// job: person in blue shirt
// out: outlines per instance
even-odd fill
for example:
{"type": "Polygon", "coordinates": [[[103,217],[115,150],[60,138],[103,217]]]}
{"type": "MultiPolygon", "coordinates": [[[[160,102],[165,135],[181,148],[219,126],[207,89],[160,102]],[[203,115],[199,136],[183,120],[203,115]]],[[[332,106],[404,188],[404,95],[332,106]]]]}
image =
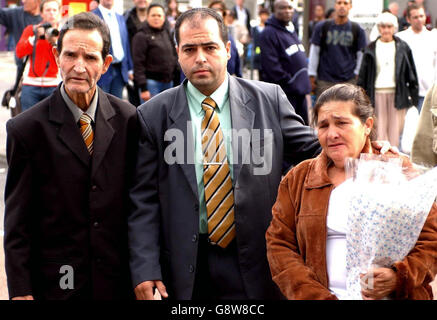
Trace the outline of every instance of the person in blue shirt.
{"type": "Polygon", "coordinates": [[[304,48],[300,41],[292,23],[293,9],[290,0],[276,0],[274,4],[274,14],[267,21],[264,30],[260,35],[259,43],[261,54],[262,79],[267,82],[279,84],[286,94],[288,99],[298,115],[300,115],[306,124],[308,124],[308,111],[306,99],[306,94],[310,93],[311,89],[308,73],[307,64],[307,60],[304,48]]]}
{"type": "Polygon", "coordinates": [[[352,6],[352,0],[336,0],[335,5],[335,18],[326,20],[317,24],[314,30],[311,41],[309,60],[309,72],[312,88],[318,97],[325,90],[335,84],[347,82],[356,84],[363,54],[362,50],[366,47],[366,35],[363,29],[356,23],[349,20],[348,16],[352,6]]]}

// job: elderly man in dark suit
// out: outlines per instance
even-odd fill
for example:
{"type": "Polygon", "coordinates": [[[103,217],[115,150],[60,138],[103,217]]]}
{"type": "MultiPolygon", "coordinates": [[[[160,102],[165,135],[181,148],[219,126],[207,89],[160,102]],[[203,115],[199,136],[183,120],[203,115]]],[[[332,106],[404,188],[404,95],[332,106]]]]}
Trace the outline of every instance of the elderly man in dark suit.
{"type": "Polygon", "coordinates": [[[265,233],[271,219],[271,209],[275,199],[282,172],[282,162],[284,158],[297,163],[318,153],[320,148],[314,133],[294,111],[283,91],[277,85],[231,77],[225,70],[230,54],[230,45],[222,18],[212,9],[198,8],[183,13],[178,19],[175,29],[179,62],[187,78],[182,85],[168,90],[139,107],[140,139],[135,178],[130,193],[132,208],[128,218],[131,273],[137,299],[152,299],[155,287],[165,297],[176,299],[278,299],[282,296],[272,281],[266,257],[265,233]]]}
{"type": "Polygon", "coordinates": [[[128,201],[127,187],[135,162],[138,139],[137,115],[133,106],[111,95],[105,94],[96,84],[101,75],[106,72],[112,60],[109,54],[110,40],[108,27],[93,13],[81,13],[69,19],[61,29],[57,47],[54,51],[63,81],[53,94],[30,109],[7,122],[7,157],[9,168],[6,184],[5,235],[4,243],[9,294],[12,299],[126,299],[133,298],[128,262],[127,229],[126,213],[128,201]]]}
{"type": "Polygon", "coordinates": [[[97,84],[106,92],[122,98],[123,90],[129,79],[133,80],[133,63],[130,50],[129,37],[126,24],[123,16],[116,13],[113,7],[114,3],[114,0],[101,0],[98,8],[92,11],[107,24],[110,30],[111,42],[110,53],[113,57],[113,60],[108,70],[101,78],[97,84]]]}

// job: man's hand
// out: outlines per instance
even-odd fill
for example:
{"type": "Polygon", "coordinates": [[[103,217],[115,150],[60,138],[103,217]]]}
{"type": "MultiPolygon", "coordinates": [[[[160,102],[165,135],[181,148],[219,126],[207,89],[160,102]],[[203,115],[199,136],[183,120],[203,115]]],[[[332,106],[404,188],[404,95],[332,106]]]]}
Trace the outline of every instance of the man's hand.
{"type": "Polygon", "coordinates": [[[395,146],[391,146],[389,142],[387,141],[372,141],[372,148],[379,150],[380,153],[383,154],[387,153],[389,151],[393,152],[395,154],[399,155],[400,153],[397,147],[395,146]]]}
{"type": "Polygon", "coordinates": [[[45,31],[46,31],[42,26],[41,28],[38,24],[38,28],[37,26],[35,37],[37,41],[38,40],[43,36],[45,35],[45,31]]]}
{"type": "Polygon", "coordinates": [[[317,88],[316,81],[316,80],[314,76],[310,76],[309,78],[311,83],[311,91],[314,92],[315,92],[316,88],[317,88]]]}
{"type": "Polygon", "coordinates": [[[387,268],[376,268],[371,270],[366,274],[360,275],[361,281],[360,280],[362,290],[361,291],[362,296],[364,300],[379,300],[386,297],[392,293],[396,288],[397,277],[395,272],[391,269],[387,268]]]}
{"type": "Polygon", "coordinates": [[[141,99],[145,100],[143,101],[148,101],[151,97],[151,95],[149,91],[143,91],[145,92],[141,92],[140,95],[141,99]]]}
{"type": "Polygon", "coordinates": [[[166,298],[168,297],[168,293],[166,292],[166,288],[162,281],[156,280],[154,281],[146,281],[141,283],[135,287],[134,292],[135,290],[136,299],[139,300],[154,300],[155,288],[157,288],[159,293],[160,293],[161,297],[166,298]]]}
{"type": "Polygon", "coordinates": [[[33,296],[32,295],[28,295],[26,296],[20,296],[14,297],[10,300],[34,300],[33,296]]]}

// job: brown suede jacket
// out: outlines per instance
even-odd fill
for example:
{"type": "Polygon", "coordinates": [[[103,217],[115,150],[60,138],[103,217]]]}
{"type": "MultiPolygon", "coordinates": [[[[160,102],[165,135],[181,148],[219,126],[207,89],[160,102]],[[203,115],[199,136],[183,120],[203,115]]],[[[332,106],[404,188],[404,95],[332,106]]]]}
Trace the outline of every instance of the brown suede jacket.
{"type": "MultiPolygon", "coordinates": [[[[272,209],[273,218],[266,233],[267,247],[267,254],[273,279],[285,296],[289,299],[306,300],[325,299],[338,299],[328,289],[328,278],[326,260],[327,218],[328,203],[333,186],[327,172],[328,165],[330,161],[323,151],[317,158],[304,161],[289,172],[280,183],[277,200],[272,209]]],[[[416,245],[405,259],[394,264],[393,268],[397,276],[397,286],[391,297],[397,299],[432,299],[432,290],[429,284],[437,272],[437,207],[435,202],[426,221],[416,245]]],[[[408,159],[404,158],[404,165],[411,168],[411,164],[408,159]]]]}

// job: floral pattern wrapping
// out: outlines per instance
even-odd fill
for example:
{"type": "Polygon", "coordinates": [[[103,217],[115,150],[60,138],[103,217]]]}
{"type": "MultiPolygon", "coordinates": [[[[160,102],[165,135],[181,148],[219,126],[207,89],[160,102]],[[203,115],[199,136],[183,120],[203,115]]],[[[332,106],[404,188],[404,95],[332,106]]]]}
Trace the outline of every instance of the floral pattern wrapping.
{"type": "Polygon", "coordinates": [[[408,181],[403,173],[400,161],[385,162],[372,159],[363,158],[355,159],[346,166],[347,175],[352,176],[353,195],[349,200],[349,206],[346,267],[347,271],[347,289],[349,299],[361,299],[360,274],[366,273],[371,267],[390,267],[394,262],[402,260],[414,246],[417,240],[437,194],[437,167],[408,181]]]}

